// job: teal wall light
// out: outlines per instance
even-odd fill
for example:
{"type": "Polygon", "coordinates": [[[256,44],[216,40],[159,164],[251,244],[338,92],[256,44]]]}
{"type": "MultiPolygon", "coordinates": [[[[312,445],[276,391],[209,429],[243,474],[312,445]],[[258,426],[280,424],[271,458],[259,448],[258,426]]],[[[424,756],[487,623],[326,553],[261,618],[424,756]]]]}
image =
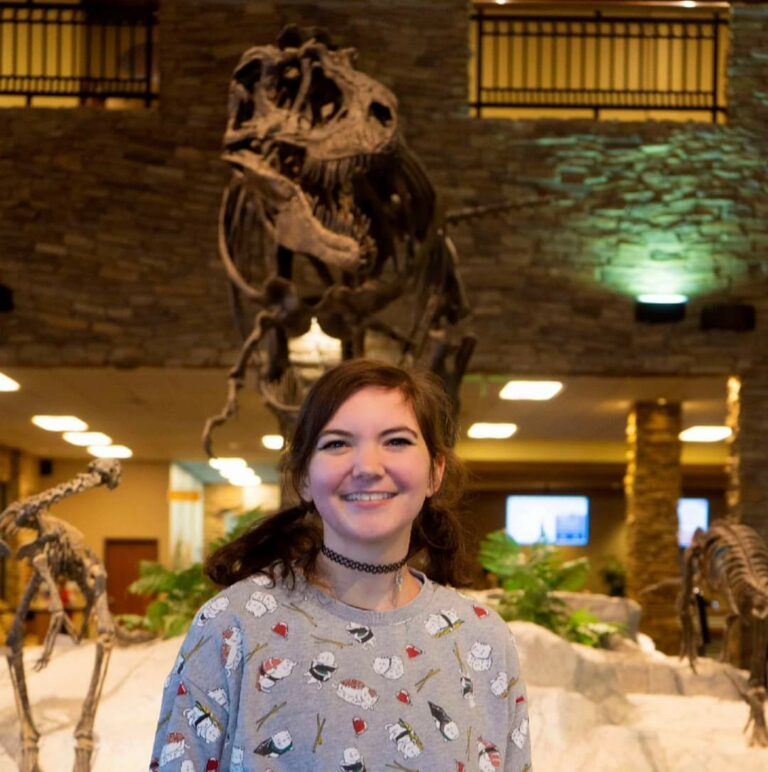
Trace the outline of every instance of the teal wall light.
{"type": "Polygon", "coordinates": [[[637,296],[635,304],[635,321],[649,323],[670,323],[682,321],[685,317],[688,298],[685,294],[669,293],[662,293],[658,294],[646,293],[637,296]]]}

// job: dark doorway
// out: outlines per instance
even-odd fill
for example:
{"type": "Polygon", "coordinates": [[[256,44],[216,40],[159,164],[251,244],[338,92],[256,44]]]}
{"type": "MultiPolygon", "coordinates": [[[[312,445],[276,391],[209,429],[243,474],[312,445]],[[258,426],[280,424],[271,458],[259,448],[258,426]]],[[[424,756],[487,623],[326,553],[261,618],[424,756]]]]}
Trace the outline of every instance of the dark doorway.
{"type": "Polygon", "coordinates": [[[158,541],[154,539],[105,539],[105,565],[108,577],[107,581],[109,604],[113,614],[133,614],[144,615],[150,598],[130,594],[127,588],[134,581],[139,578],[139,564],[140,560],[158,561],[158,541]]]}

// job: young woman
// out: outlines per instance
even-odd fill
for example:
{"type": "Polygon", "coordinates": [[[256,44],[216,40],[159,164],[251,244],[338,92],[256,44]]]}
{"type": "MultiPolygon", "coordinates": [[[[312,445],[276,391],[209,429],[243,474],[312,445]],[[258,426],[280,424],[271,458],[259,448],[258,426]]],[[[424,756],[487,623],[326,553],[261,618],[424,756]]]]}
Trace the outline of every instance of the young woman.
{"type": "Polygon", "coordinates": [[[494,612],[442,585],[464,583],[466,565],[457,510],[463,482],[461,468],[451,448],[455,436],[450,403],[433,377],[366,360],[352,360],[328,372],[314,385],[303,405],[285,463],[301,505],[272,516],[210,558],[206,569],[213,580],[228,588],[204,605],[197,615],[165,687],[151,769],[247,772],[304,770],[460,772],[531,769],[526,697],[514,643],[504,622],[494,612]],[[421,553],[423,573],[406,564],[421,553]]]}

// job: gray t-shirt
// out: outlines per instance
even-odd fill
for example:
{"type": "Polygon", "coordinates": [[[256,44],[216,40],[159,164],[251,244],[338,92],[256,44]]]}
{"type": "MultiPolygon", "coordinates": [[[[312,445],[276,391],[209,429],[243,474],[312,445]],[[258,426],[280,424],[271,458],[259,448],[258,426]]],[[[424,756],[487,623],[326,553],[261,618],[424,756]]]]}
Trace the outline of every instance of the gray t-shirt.
{"type": "Polygon", "coordinates": [[[205,604],[197,614],[166,684],[150,769],[190,772],[252,772],[312,770],[431,772],[520,772],[530,769],[530,739],[526,695],[514,642],[505,622],[493,611],[412,571],[422,586],[417,598],[398,610],[379,612],[347,606],[300,579],[293,591],[261,574],[234,584],[205,604]]]}

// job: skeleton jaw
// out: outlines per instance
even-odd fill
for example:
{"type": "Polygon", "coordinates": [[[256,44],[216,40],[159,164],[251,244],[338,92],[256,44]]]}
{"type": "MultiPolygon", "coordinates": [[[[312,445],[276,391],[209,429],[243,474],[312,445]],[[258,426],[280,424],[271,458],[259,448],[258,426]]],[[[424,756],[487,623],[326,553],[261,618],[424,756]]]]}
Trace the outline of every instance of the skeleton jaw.
{"type": "Polygon", "coordinates": [[[244,171],[249,182],[263,193],[274,209],[274,237],[279,244],[294,251],[313,255],[327,264],[348,271],[355,271],[361,264],[360,245],[354,238],[337,233],[324,226],[315,216],[309,201],[301,188],[270,165],[263,157],[244,150],[223,153],[223,160],[244,171]]]}

